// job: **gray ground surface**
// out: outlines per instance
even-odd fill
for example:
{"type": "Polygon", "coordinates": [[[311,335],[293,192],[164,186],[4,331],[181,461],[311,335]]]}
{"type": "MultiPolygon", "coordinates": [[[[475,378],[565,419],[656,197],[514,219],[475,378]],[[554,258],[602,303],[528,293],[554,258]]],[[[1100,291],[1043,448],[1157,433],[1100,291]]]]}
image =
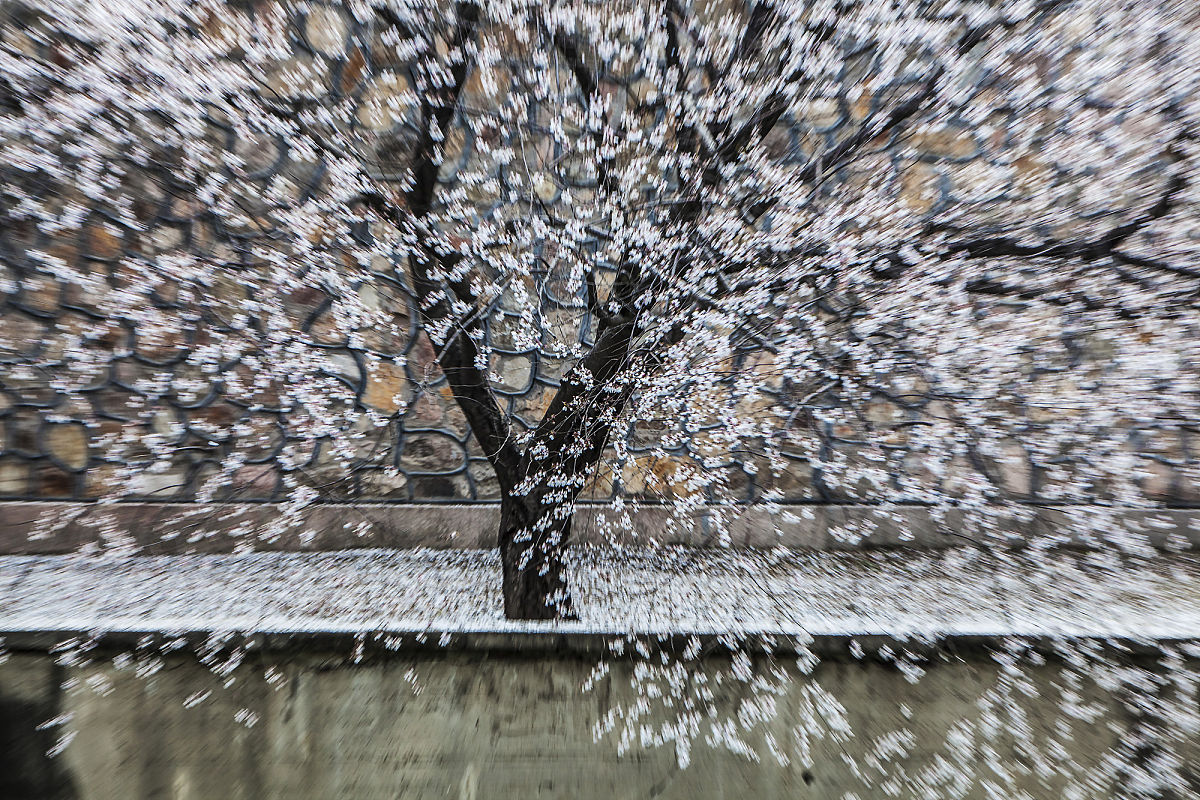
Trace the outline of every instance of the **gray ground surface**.
{"type": "Polygon", "coordinates": [[[570,573],[581,620],[550,625],[508,622],[501,616],[499,561],[494,551],[365,550],[330,553],[270,553],[101,559],[76,556],[0,556],[0,631],[124,631],[353,632],[378,630],[469,632],[552,630],[564,632],[805,632],[816,635],[957,636],[1097,636],[1152,640],[1200,638],[1200,560],[1187,554],[1135,560],[1102,553],[1027,553],[974,551],[830,553],[670,550],[654,552],[576,551],[570,573]]]}

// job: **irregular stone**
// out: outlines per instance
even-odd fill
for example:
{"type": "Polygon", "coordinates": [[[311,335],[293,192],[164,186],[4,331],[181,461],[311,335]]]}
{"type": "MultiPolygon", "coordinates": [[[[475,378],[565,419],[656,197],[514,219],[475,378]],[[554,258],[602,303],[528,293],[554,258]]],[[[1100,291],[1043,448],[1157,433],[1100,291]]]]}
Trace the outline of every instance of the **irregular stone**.
{"type": "Polygon", "coordinates": [[[552,179],[544,175],[539,178],[534,187],[534,190],[538,197],[545,202],[551,202],[557,196],[558,190],[558,186],[552,179]]]}
{"type": "Polygon", "coordinates": [[[445,417],[445,408],[442,398],[438,392],[423,392],[409,407],[405,417],[405,424],[409,427],[435,427],[441,424],[445,417]]]}
{"type": "Polygon", "coordinates": [[[502,356],[493,358],[493,372],[499,376],[499,380],[493,383],[503,391],[518,392],[524,392],[532,381],[533,363],[531,359],[523,356],[515,357],[502,356]]]}
{"type": "Polygon", "coordinates": [[[758,468],[754,476],[754,483],[760,495],[766,492],[778,493],[781,500],[790,501],[811,499],[815,495],[812,484],[812,465],[805,460],[797,459],[787,459],[785,467],[779,470],[772,469],[767,458],[756,457],[749,459],[758,468]]]}
{"type": "Polygon", "coordinates": [[[410,433],[405,437],[400,463],[404,469],[422,472],[452,472],[464,466],[465,452],[460,444],[448,436],[435,433],[410,433]]]}
{"type": "Polygon", "coordinates": [[[437,361],[434,346],[425,331],[421,330],[414,340],[407,358],[407,366],[408,372],[416,383],[423,386],[440,382],[443,377],[440,365],[437,361]]]}
{"type": "Polygon", "coordinates": [[[817,128],[829,128],[837,124],[842,117],[838,101],[834,98],[815,98],[799,104],[794,113],[796,119],[802,123],[817,128]]]}
{"type": "Polygon", "coordinates": [[[122,243],[120,238],[105,224],[92,224],[87,227],[84,236],[86,253],[94,258],[107,259],[118,258],[121,254],[122,243]]]}
{"type": "MultiPolygon", "coordinates": [[[[48,341],[50,337],[49,329],[41,322],[23,313],[12,309],[0,312],[0,341],[9,349],[23,355],[34,353],[42,342],[48,341]]],[[[16,370],[6,367],[5,372],[5,383],[11,388],[18,382],[16,370]]]]}
{"type": "Polygon", "coordinates": [[[551,388],[535,383],[529,392],[521,395],[514,399],[513,412],[529,422],[536,425],[544,416],[551,403],[556,392],[551,388]]]}
{"type": "Polygon", "coordinates": [[[412,481],[414,496],[425,499],[454,499],[465,500],[470,498],[470,490],[464,475],[453,475],[413,476],[412,481]]]}
{"type": "Polygon", "coordinates": [[[475,489],[475,499],[498,499],[501,495],[499,483],[495,470],[490,463],[485,460],[472,459],[468,467],[475,489]]]}
{"type": "Polygon", "coordinates": [[[120,469],[117,465],[107,464],[98,464],[88,469],[84,476],[83,496],[89,498],[105,497],[126,489],[120,475],[120,469]]]}
{"type": "Polygon", "coordinates": [[[366,497],[377,498],[407,499],[409,495],[408,486],[408,478],[402,473],[384,469],[373,469],[362,472],[360,476],[361,494],[366,497]]]}
{"type": "Polygon", "coordinates": [[[359,122],[369,129],[376,131],[389,131],[413,112],[411,88],[407,76],[395,71],[385,71],[375,75],[363,96],[357,114],[359,122]]]}
{"type": "Polygon", "coordinates": [[[448,431],[461,439],[467,437],[470,432],[465,416],[454,397],[453,392],[446,382],[435,388],[441,400],[441,405],[445,413],[441,426],[444,430],[448,431]]]}
{"type": "Polygon", "coordinates": [[[864,88],[850,105],[850,117],[856,121],[861,121],[866,119],[870,112],[871,104],[873,95],[864,88]]]}
{"type": "Polygon", "coordinates": [[[340,10],[328,6],[319,6],[310,11],[306,20],[305,33],[309,44],[316,50],[324,55],[335,57],[342,55],[345,51],[345,42],[348,30],[347,22],[340,10]]]}
{"type": "Polygon", "coordinates": [[[235,497],[242,498],[262,498],[273,497],[279,489],[279,475],[272,464],[255,464],[242,467],[232,475],[231,484],[235,497]]]}
{"type": "Polygon", "coordinates": [[[89,437],[86,427],[81,423],[72,423],[48,424],[45,434],[45,442],[50,455],[57,461],[68,468],[77,471],[86,467],[88,459],[89,437]]]}
{"type": "Polygon", "coordinates": [[[348,93],[355,87],[362,76],[366,61],[362,49],[356,47],[351,53],[342,70],[339,87],[343,94],[348,93]]]}
{"type": "Polygon", "coordinates": [[[453,180],[457,170],[463,161],[464,155],[468,151],[466,134],[462,128],[455,126],[446,134],[444,141],[444,156],[439,179],[445,181],[453,180]]]}
{"type": "Polygon", "coordinates": [[[698,467],[691,458],[684,456],[669,456],[665,457],[646,454],[633,457],[626,460],[621,470],[621,480],[623,489],[629,494],[665,498],[690,496],[703,489],[687,483],[696,476],[698,467]]]}
{"type": "Polygon", "coordinates": [[[940,196],[940,173],[931,166],[917,163],[910,166],[902,172],[900,180],[900,202],[915,212],[922,214],[930,212],[940,196]]]}
{"type": "Polygon", "coordinates": [[[29,468],[26,462],[17,459],[0,459],[0,495],[26,495],[29,490],[29,468]]]}
{"type": "Polygon", "coordinates": [[[1026,497],[1031,493],[1031,466],[1029,456],[1023,447],[1016,442],[1010,441],[1003,444],[1001,448],[1002,455],[997,466],[1000,472],[1000,482],[1005,491],[1015,496],[1026,497]]]}
{"type": "Polygon", "coordinates": [[[1027,154],[1013,160],[1012,165],[1015,182],[1013,187],[1023,194],[1032,194],[1045,187],[1052,182],[1053,176],[1050,165],[1034,154],[1027,154]]]}
{"type": "Polygon", "coordinates": [[[920,133],[913,137],[911,145],[923,154],[940,158],[962,159],[971,157],[977,154],[979,149],[974,137],[967,130],[946,126],[920,133]]]}
{"type": "Polygon", "coordinates": [[[595,468],[593,474],[588,476],[580,495],[580,499],[587,500],[608,500],[612,498],[614,487],[615,473],[616,469],[613,462],[614,458],[613,452],[609,451],[595,468]]]}
{"type": "Polygon", "coordinates": [[[52,466],[44,464],[37,468],[35,477],[39,496],[49,498],[64,498],[71,497],[74,493],[75,482],[74,477],[69,473],[52,466]]]}
{"type": "MultiPolygon", "coordinates": [[[[184,234],[182,229],[174,225],[160,225],[152,233],[150,239],[153,248],[160,251],[168,251],[182,246],[184,242],[184,234]]],[[[265,159],[272,149],[264,147],[254,149],[256,157],[265,159]]]]}
{"type": "Polygon", "coordinates": [[[370,407],[387,414],[396,413],[412,398],[413,388],[408,380],[403,366],[394,362],[380,361],[368,366],[366,386],[362,401],[370,407]]]}
{"type": "Polygon", "coordinates": [[[1174,470],[1167,464],[1153,460],[1146,460],[1141,470],[1144,476],[1141,482],[1142,491],[1148,499],[1159,500],[1168,500],[1173,499],[1174,470]]]}
{"type": "Polygon", "coordinates": [[[34,274],[27,277],[21,283],[21,296],[24,304],[45,312],[54,312],[58,307],[62,292],[60,284],[50,276],[34,274]]]}
{"type": "Polygon", "coordinates": [[[327,73],[327,67],[324,61],[303,56],[297,56],[281,62],[268,74],[267,82],[271,89],[283,97],[290,99],[312,98],[319,97],[327,90],[325,84],[327,73]]]}

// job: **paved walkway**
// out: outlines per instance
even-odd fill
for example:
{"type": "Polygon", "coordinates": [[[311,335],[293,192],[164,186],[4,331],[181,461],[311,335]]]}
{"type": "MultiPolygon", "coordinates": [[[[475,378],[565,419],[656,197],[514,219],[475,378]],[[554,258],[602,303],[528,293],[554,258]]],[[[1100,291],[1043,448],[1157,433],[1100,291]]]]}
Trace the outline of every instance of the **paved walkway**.
{"type": "Polygon", "coordinates": [[[421,631],[463,633],[550,631],[566,633],[807,633],[819,636],[958,637],[1045,636],[1200,640],[1200,559],[1179,555],[1134,561],[1100,553],[1000,554],[974,551],[831,553],[668,550],[655,553],[575,552],[571,572],[580,621],[553,625],[512,623],[501,616],[499,561],[493,550],[361,550],[326,553],[269,553],[100,559],[77,556],[0,556],[0,634],[25,631],[154,632],[310,632],[421,631]]]}

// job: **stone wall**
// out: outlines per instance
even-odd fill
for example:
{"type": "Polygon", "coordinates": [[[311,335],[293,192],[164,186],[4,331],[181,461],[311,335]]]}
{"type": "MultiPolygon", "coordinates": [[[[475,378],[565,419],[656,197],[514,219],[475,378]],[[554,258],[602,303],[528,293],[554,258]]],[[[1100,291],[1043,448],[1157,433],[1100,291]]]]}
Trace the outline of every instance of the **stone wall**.
{"type": "MultiPolygon", "coordinates": [[[[302,441],[304,478],[332,499],[494,501],[497,483],[452,398],[417,318],[413,294],[402,267],[381,263],[379,284],[364,290],[367,304],[390,309],[401,335],[370,334],[365,344],[350,342],[331,321],[331,297],[319,287],[300,286],[291,294],[287,311],[296,330],[333,354],[354,406],[388,416],[383,428],[365,426],[364,457],[347,473],[319,443],[304,439],[272,404],[278,397],[270,385],[256,393],[230,387],[254,383],[251,359],[230,360],[215,374],[199,371],[193,353],[228,332],[220,312],[245,300],[247,288],[222,276],[200,304],[181,298],[169,277],[145,283],[131,266],[186,253],[255,269],[249,233],[224,229],[202,204],[180,197],[168,169],[159,174],[133,174],[117,194],[129,194],[139,228],[118,222],[106,201],[63,195],[87,204],[78,230],[49,233],[10,219],[0,226],[0,498],[90,499],[116,491],[150,499],[191,500],[200,481],[235,452],[246,457],[224,496],[244,500],[277,499],[283,495],[283,447],[302,441]],[[145,453],[114,449],[111,442],[133,429],[174,452],[151,471],[145,453]],[[84,391],[64,391],[56,378],[78,361],[82,350],[96,370],[84,391]],[[97,278],[88,288],[65,282],[47,267],[47,255],[97,278]],[[152,331],[140,319],[138,308],[152,309],[157,321],[152,331]],[[148,400],[147,385],[171,387],[148,400]]],[[[858,500],[828,478],[834,460],[856,459],[865,429],[886,431],[887,468],[898,478],[884,493],[887,499],[920,501],[925,489],[946,493],[986,472],[1008,497],[1021,500],[1115,499],[1100,482],[1074,480],[1094,455],[1085,435],[1073,446],[1040,447],[1039,438],[1064,420],[1062,406],[1091,402],[1081,383],[1115,366],[1104,336],[1068,314],[1037,303],[977,300],[979,335],[1040,330],[1040,339],[1026,340],[1010,365],[1025,400],[995,411],[1019,420],[1018,435],[997,443],[979,460],[929,465],[920,444],[920,424],[945,412],[913,375],[894,375],[895,393],[872,397],[857,424],[812,423],[812,447],[793,455],[790,468],[773,475],[748,451],[727,453],[716,468],[735,497],[806,501],[858,500]]],[[[933,215],[955,205],[995,218],[1031,213],[1042,198],[1067,195],[1088,179],[1039,156],[1036,146],[1012,134],[1018,122],[1002,101],[1004,84],[992,76],[970,90],[996,109],[982,123],[960,122],[881,142],[877,155],[830,178],[841,186],[862,184],[883,164],[896,171],[896,201],[919,214],[933,215]]],[[[390,109],[387,98],[407,87],[403,64],[391,63],[377,32],[336,5],[315,5],[289,19],[299,43],[296,56],[277,71],[306,70],[305,92],[356,104],[359,131],[373,140],[379,158],[403,152],[412,122],[390,109]]],[[[1117,409],[1099,439],[1121,441],[1119,452],[1105,452],[1139,487],[1143,500],[1200,502],[1200,431],[1117,409]]],[[[548,404],[564,365],[538,348],[519,347],[511,334],[521,309],[504,300],[487,321],[498,396],[520,430],[534,425],[548,404]]],[[[682,467],[711,454],[701,434],[659,456],[655,451],[673,421],[626,430],[629,458],[603,465],[586,495],[597,500],[617,494],[654,498],[680,491],[682,467]]],[[[779,159],[798,161],[848,136],[881,99],[847,94],[796,107],[771,137],[779,159]]],[[[225,146],[243,158],[253,182],[302,198],[326,191],[325,164],[302,161],[269,137],[241,138],[224,128],[225,146]]],[[[834,401],[779,374],[767,353],[748,350],[737,356],[733,371],[761,375],[763,397],[744,412],[794,420],[797,400],[818,409],[834,401]]],[[[536,289],[544,315],[563,321],[564,336],[586,341],[591,328],[580,297],[562,296],[552,269],[536,289]]],[[[49,58],[55,48],[22,32],[37,16],[21,4],[5,3],[0,14],[0,36],[8,46],[49,58]]],[[[480,167],[474,139],[456,128],[440,179],[449,187],[459,169],[480,167]]],[[[1137,137],[1141,121],[1097,102],[1095,124],[1137,137]]],[[[638,75],[608,75],[605,88],[630,108],[644,88],[638,75]]],[[[503,101],[505,86],[489,88],[471,81],[467,101],[479,106],[503,101]]],[[[1070,76],[1070,59],[1039,66],[1039,78],[1049,87],[1070,76]]],[[[1159,185],[1152,170],[1131,180],[1131,197],[1146,196],[1159,185]]],[[[1106,198],[1094,214],[1119,213],[1125,198],[1106,198]]],[[[562,187],[538,186],[542,201],[553,204],[562,187]]],[[[25,179],[0,165],[0,183],[25,179]]],[[[276,88],[285,95],[296,90],[280,77],[276,88]]]]}

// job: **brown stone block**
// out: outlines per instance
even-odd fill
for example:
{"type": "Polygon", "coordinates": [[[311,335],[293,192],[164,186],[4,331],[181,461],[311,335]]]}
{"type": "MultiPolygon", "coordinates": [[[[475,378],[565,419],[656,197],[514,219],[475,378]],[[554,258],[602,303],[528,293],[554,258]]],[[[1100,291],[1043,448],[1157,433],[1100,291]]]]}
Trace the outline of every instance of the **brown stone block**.
{"type": "Polygon", "coordinates": [[[361,48],[354,47],[342,69],[339,88],[343,94],[350,93],[357,85],[362,76],[366,60],[361,48]]]}
{"type": "Polygon", "coordinates": [[[113,259],[121,256],[122,244],[121,238],[106,225],[97,223],[93,223],[85,229],[84,238],[85,253],[95,258],[106,259],[113,259]]]}

